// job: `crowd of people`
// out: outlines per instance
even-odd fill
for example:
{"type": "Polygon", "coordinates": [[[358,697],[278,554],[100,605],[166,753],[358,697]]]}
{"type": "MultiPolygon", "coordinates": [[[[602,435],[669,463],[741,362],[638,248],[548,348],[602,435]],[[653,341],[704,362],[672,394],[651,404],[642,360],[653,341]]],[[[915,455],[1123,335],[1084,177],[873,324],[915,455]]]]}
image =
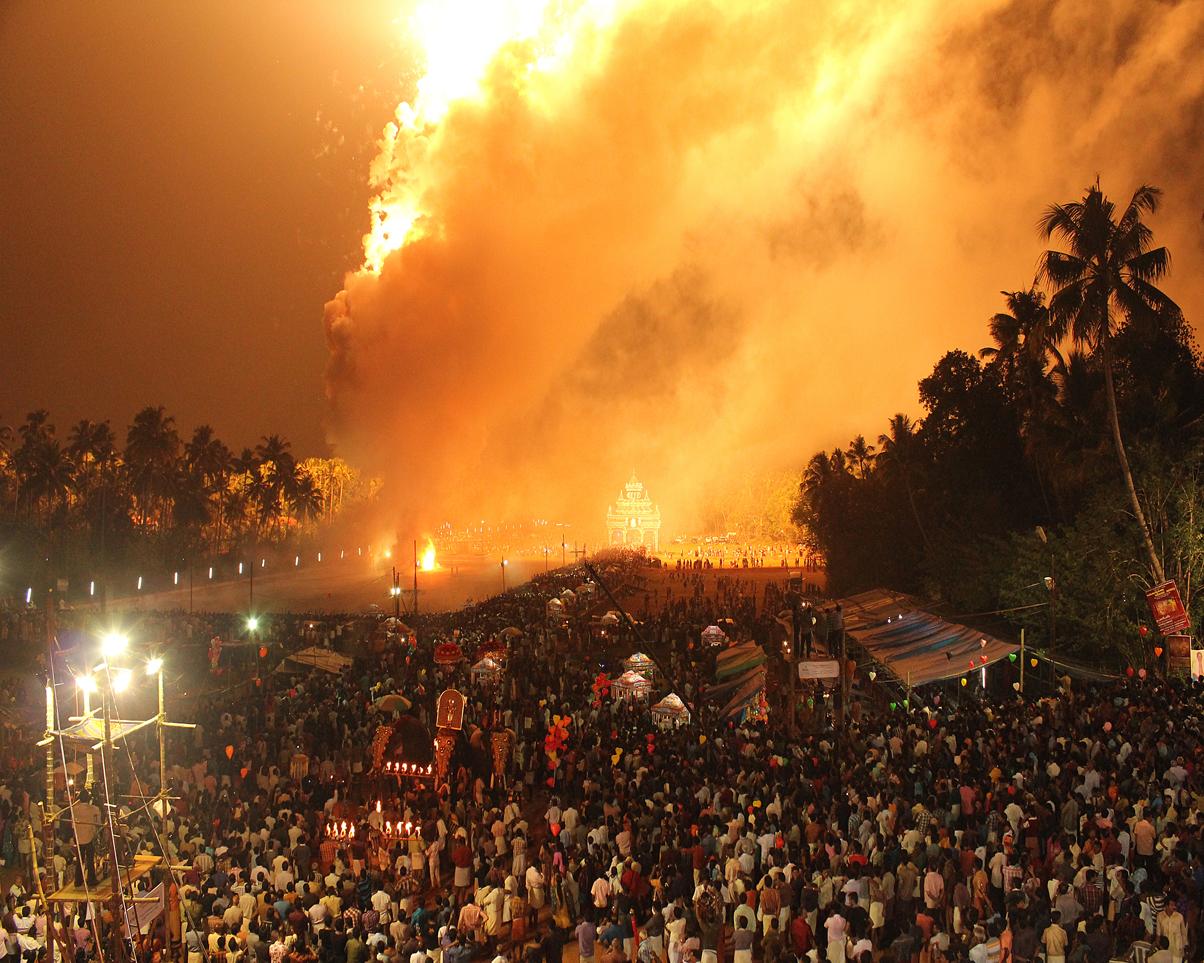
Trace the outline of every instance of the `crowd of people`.
{"type": "MultiPolygon", "coordinates": [[[[1138,963],[1173,963],[1200,958],[1198,926],[1204,867],[1201,689],[1185,681],[1152,679],[1069,685],[1043,696],[944,700],[940,691],[914,693],[905,709],[867,695],[845,731],[789,732],[783,711],[757,721],[699,713],[691,725],[654,727],[646,701],[623,699],[598,682],[622,669],[585,643],[583,610],[549,625],[546,601],[582,581],[581,571],[563,570],[458,613],[427,616],[384,636],[387,646],[345,645],[356,658],[344,673],[263,673],[195,701],[196,730],[174,733],[168,743],[171,808],[165,815],[139,803],[157,790],[150,745],[134,739],[112,766],[110,797],[120,799],[119,859],[141,851],[167,857],[140,885],[164,885],[166,912],[142,931],[99,893],[58,915],[62,941],[80,962],[126,950],[137,960],[185,959],[190,963],[466,963],[470,960],[603,963],[944,963],[1102,963],[1120,956],[1138,963]],[[414,762],[430,761],[436,696],[452,686],[468,697],[444,792],[427,779],[407,781],[374,771],[378,727],[396,732],[385,751],[414,762]],[[506,644],[502,677],[474,680],[467,669],[478,646],[506,644]],[[436,666],[434,645],[455,639],[465,653],[459,666],[436,666]],[[490,735],[510,731],[514,752],[496,769],[490,735]],[[403,694],[412,708],[382,708],[381,695],[403,694]],[[402,835],[381,833],[394,819],[414,827],[402,835]],[[332,836],[327,827],[345,822],[359,831],[332,836]]],[[[50,852],[40,851],[40,772],[0,775],[0,853],[9,872],[0,946],[11,961],[43,958],[50,929],[32,871],[49,866],[57,884],[99,885],[107,836],[103,820],[60,822],[50,852]]],[[[634,557],[600,564],[602,582],[648,609],[638,630],[664,654],[664,675],[688,680],[700,629],[722,617],[732,639],[772,633],[783,592],[683,570],[651,602],[634,557]]],[[[73,805],[91,813],[95,795],[66,786],[73,805]]],[[[592,591],[577,596],[604,610],[612,602],[592,591]]]]}

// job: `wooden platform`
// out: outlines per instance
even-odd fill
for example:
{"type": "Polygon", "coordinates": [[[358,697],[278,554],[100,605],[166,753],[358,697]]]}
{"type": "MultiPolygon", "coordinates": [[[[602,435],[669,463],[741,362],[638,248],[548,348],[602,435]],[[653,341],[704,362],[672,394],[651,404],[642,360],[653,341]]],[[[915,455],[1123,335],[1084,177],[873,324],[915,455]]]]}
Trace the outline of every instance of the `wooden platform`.
{"type": "MultiPolygon", "coordinates": [[[[110,898],[113,884],[111,876],[98,879],[94,884],[86,886],[70,884],[50,894],[47,898],[52,902],[79,902],[91,900],[104,900],[110,898]]],[[[130,886],[134,881],[146,875],[156,866],[162,862],[161,857],[148,854],[135,855],[133,867],[125,867],[123,874],[126,888],[130,886]]]]}

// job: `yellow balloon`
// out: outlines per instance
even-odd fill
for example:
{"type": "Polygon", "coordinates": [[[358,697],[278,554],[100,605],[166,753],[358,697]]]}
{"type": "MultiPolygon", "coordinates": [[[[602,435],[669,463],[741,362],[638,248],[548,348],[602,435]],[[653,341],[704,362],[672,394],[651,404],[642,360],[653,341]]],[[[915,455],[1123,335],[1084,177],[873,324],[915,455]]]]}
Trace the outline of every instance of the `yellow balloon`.
{"type": "Polygon", "coordinates": [[[960,681],[960,683],[963,687],[967,685],[968,681],[966,677],[962,677],[960,681]]]}

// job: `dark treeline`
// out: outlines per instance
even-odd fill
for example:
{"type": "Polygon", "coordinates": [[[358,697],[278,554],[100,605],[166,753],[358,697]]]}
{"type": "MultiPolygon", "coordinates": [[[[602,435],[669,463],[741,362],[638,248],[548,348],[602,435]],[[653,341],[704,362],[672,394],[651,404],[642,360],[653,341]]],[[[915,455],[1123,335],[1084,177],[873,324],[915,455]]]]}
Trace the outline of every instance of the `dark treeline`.
{"type": "Polygon", "coordinates": [[[1058,651],[1113,661],[1145,658],[1138,626],[1151,622],[1143,591],[1166,578],[1175,578],[1194,619],[1199,613],[1196,584],[1204,568],[1204,508],[1200,487],[1204,456],[1204,375],[1188,322],[1159,286],[1169,271],[1169,252],[1153,245],[1147,217],[1157,209],[1158,191],[1143,186],[1124,208],[1114,206],[1096,184],[1074,203],[1051,206],[1040,222],[1049,244],[1032,285],[1003,294],[1002,310],[988,320],[989,344],[975,356],[956,349],[944,355],[919,385],[922,419],[896,413],[873,442],[859,435],[844,449],[817,453],[808,461],[794,515],[827,558],[832,586],[842,593],[880,586],[926,595],[951,615],[972,615],[1001,629],[1027,627],[1030,642],[1046,646],[1054,633],[1058,651]]]}
{"type": "Polygon", "coordinates": [[[76,594],[91,580],[134,571],[158,578],[183,564],[234,557],[273,546],[292,545],[372,495],[376,487],[339,458],[295,458],[288,441],[276,434],[264,436],[255,447],[233,451],[205,424],[184,435],[164,408],[149,406],[138,412],[121,437],[107,421],[81,420],[61,433],[46,410],[31,411],[18,425],[0,425],[0,599],[53,579],[68,577],[76,594]]]}

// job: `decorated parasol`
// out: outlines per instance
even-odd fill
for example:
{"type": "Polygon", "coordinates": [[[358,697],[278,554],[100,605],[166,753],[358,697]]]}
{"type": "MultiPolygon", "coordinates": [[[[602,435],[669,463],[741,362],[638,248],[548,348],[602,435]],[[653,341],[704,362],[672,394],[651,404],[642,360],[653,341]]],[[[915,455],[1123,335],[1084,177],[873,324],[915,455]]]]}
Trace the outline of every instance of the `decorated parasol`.
{"type": "Polygon", "coordinates": [[[690,712],[681,699],[675,693],[671,693],[652,706],[651,713],[654,721],[661,729],[669,729],[688,724],[690,720],[690,712]]]}
{"type": "Polygon", "coordinates": [[[652,689],[651,683],[646,677],[636,671],[627,670],[614,682],[614,688],[619,699],[632,700],[646,698],[652,689]]]}

